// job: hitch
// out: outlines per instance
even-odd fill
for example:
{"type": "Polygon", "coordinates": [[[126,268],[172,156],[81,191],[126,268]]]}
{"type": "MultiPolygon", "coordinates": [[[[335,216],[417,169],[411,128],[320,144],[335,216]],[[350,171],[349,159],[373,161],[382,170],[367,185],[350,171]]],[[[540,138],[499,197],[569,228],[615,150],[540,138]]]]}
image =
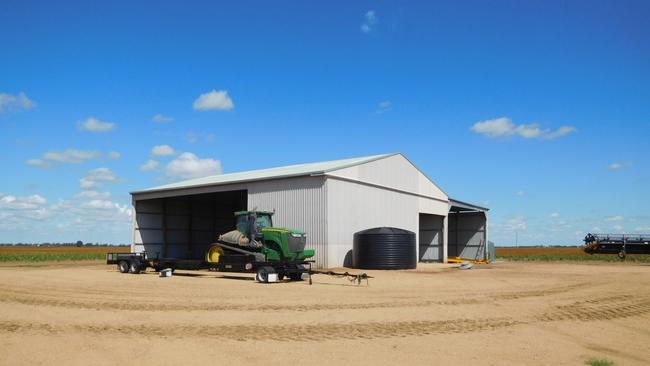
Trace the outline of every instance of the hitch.
{"type": "Polygon", "coordinates": [[[363,279],[366,281],[366,285],[369,285],[369,279],[375,277],[370,276],[365,273],[355,274],[347,272],[322,271],[314,270],[310,270],[310,276],[313,274],[322,274],[331,276],[339,278],[345,278],[354,283],[360,285],[363,279]]]}

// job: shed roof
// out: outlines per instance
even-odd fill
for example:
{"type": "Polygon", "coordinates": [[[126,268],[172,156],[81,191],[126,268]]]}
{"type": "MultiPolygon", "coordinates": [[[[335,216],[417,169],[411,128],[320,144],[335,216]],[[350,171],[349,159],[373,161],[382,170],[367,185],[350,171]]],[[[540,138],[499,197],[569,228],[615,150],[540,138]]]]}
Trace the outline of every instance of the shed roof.
{"type": "Polygon", "coordinates": [[[461,212],[466,211],[487,211],[490,209],[485,207],[484,207],[465,202],[449,198],[450,203],[451,207],[450,211],[457,211],[461,212]]]}
{"type": "Polygon", "coordinates": [[[332,171],[362,164],[400,154],[398,153],[392,153],[345,159],[292,165],[272,168],[215,175],[199,178],[181,181],[133,192],[131,194],[179,189],[185,188],[229,184],[235,183],[282,178],[326,173],[332,171]]]}

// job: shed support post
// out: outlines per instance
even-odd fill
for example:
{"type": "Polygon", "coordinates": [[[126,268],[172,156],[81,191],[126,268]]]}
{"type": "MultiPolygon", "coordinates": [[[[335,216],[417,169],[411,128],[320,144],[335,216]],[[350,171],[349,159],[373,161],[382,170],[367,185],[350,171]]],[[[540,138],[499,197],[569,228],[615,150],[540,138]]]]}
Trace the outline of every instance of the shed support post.
{"type": "Polygon", "coordinates": [[[443,228],[442,233],[443,237],[442,246],[443,244],[442,258],[441,258],[443,263],[447,263],[448,261],[448,244],[449,240],[448,219],[448,215],[445,215],[443,221],[443,228]]]}
{"type": "Polygon", "coordinates": [[[167,258],[168,256],[168,250],[167,229],[167,200],[163,198],[162,211],[162,222],[163,242],[162,258],[167,258]]]}
{"type": "Polygon", "coordinates": [[[188,247],[187,245],[188,250],[187,257],[189,258],[193,258],[192,254],[193,250],[192,245],[192,223],[193,219],[192,202],[192,197],[188,198],[188,221],[189,219],[188,226],[188,247]]]}

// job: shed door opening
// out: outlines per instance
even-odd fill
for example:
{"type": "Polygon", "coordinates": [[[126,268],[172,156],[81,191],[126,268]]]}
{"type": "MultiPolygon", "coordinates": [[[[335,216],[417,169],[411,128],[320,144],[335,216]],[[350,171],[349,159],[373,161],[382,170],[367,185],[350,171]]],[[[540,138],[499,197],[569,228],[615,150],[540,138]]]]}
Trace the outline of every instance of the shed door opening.
{"type": "Polygon", "coordinates": [[[136,252],[146,251],[149,258],[203,259],[207,249],[217,238],[221,234],[234,229],[235,225],[234,212],[247,209],[247,191],[243,190],[145,200],[135,201],[136,221],[134,248],[136,252]]]}
{"type": "Polygon", "coordinates": [[[486,213],[477,211],[465,211],[457,210],[449,213],[448,220],[448,231],[449,235],[448,244],[448,256],[469,259],[484,260],[486,255],[486,213]]]}
{"type": "Polygon", "coordinates": [[[444,217],[439,215],[425,214],[419,213],[419,261],[442,261],[443,257],[443,245],[444,217]]]}

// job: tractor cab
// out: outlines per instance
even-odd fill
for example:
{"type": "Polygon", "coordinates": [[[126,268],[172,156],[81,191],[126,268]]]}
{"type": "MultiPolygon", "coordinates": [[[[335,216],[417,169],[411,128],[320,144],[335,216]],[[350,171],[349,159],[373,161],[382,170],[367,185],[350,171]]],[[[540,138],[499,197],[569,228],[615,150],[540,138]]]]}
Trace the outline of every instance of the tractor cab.
{"type": "Polygon", "coordinates": [[[262,228],[273,227],[272,216],[275,213],[267,211],[239,211],[235,212],[236,222],[236,229],[247,237],[252,240],[257,240],[263,237],[262,228]]]}

